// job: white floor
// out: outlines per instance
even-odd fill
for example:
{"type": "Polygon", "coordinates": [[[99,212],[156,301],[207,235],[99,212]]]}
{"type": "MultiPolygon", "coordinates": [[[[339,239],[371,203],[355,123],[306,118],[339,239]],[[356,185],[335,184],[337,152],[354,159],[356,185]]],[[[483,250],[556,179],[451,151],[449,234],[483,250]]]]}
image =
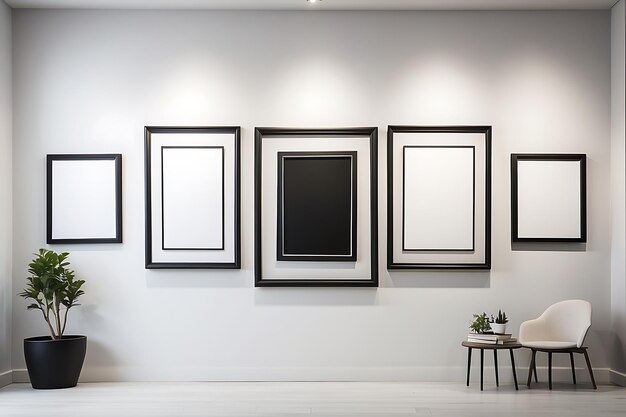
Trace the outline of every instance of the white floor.
{"type": "Polygon", "coordinates": [[[469,388],[460,383],[234,383],[197,383],[84,383],[73,389],[57,390],[33,390],[28,384],[13,384],[0,390],[0,416],[20,417],[29,416],[45,417],[140,416],[152,417],[169,416],[365,416],[369,417],[420,416],[550,416],[587,417],[626,416],[626,388],[606,385],[595,391],[587,385],[556,384],[551,393],[544,384],[535,385],[529,390],[523,385],[517,393],[510,384],[496,388],[488,383],[482,393],[476,383],[469,388]]]}

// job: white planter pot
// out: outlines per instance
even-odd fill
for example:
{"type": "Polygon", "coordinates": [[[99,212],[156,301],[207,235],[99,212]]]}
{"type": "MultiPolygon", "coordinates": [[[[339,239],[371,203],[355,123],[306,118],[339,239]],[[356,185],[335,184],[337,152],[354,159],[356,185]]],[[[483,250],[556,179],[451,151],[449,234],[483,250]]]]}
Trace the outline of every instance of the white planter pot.
{"type": "Polygon", "coordinates": [[[495,334],[505,334],[507,325],[506,323],[504,324],[490,323],[490,326],[492,330],[495,334]]]}

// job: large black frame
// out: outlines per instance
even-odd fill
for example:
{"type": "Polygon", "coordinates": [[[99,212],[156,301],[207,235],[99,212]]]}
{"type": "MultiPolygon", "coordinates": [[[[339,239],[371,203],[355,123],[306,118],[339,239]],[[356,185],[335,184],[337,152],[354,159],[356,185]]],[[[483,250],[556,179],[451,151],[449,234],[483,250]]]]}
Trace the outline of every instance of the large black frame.
{"type": "Polygon", "coordinates": [[[46,235],[48,244],[89,244],[112,243],[122,243],[122,154],[48,154],[46,160],[46,207],[47,211],[46,220],[46,235]],[[115,162],[115,191],[116,195],[115,200],[115,224],[116,230],[115,237],[109,238],[53,238],[52,234],[53,224],[52,202],[53,176],[53,161],[93,161],[95,160],[111,160],[115,162]]]}
{"type": "Polygon", "coordinates": [[[378,287],[378,205],[377,182],[377,147],[378,127],[315,129],[281,128],[261,127],[255,129],[255,287],[346,287],[350,286],[363,287],[378,287]],[[361,137],[369,141],[370,165],[370,218],[371,224],[370,277],[365,279],[263,279],[262,274],[262,204],[263,142],[264,137],[300,137],[314,140],[319,138],[338,137],[344,137],[348,138],[361,137]]]}
{"type": "Polygon", "coordinates": [[[532,243],[550,242],[573,243],[585,243],[587,240],[587,220],[586,187],[586,154],[531,154],[513,153],[511,156],[511,234],[512,242],[523,243],[521,242],[532,243]],[[528,160],[541,161],[575,161],[580,162],[580,229],[581,233],[580,237],[563,238],[549,237],[534,237],[520,238],[518,232],[518,161],[530,161],[528,160]]]}
{"type": "MultiPolygon", "coordinates": [[[[491,150],[492,126],[419,126],[389,125],[387,133],[387,235],[387,269],[393,270],[438,269],[458,269],[487,270],[491,268],[491,150]],[[394,133],[478,133],[485,135],[485,238],[484,247],[485,253],[483,262],[471,263],[416,263],[394,262],[394,230],[394,218],[393,214],[394,206],[394,195],[393,191],[394,179],[394,160],[393,156],[394,146],[394,133]]],[[[434,250],[410,251],[417,252],[434,253],[434,250]]],[[[474,229],[476,225],[476,210],[474,210],[474,229]]],[[[442,250],[441,253],[452,253],[448,250],[442,250]]],[[[476,177],[474,183],[474,193],[476,189],[476,177]]],[[[476,239],[476,230],[474,230],[474,240],[476,239]]],[[[464,250],[454,252],[468,252],[464,250]]],[[[401,200],[404,201],[404,195],[401,200]]]]}
{"type": "MultiPolygon", "coordinates": [[[[241,187],[240,168],[240,126],[190,127],[180,127],[146,126],[144,130],[144,146],[145,152],[144,156],[145,172],[145,269],[241,269],[241,214],[240,191],[241,187]],[[204,133],[213,134],[220,134],[224,133],[234,135],[234,245],[234,262],[154,262],[152,258],[152,214],[151,191],[151,178],[152,170],[150,157],[151,153],[151,136],[153,134],[200,134],[204,133]]],[[[222,229],[224,234],[225,224],[222,229]]]]}
{"type": "MultiPolygon", "coordinates": [[[[357,248],[357,152],[334,151],[328,152],[305,151],[307,152],[278,152],[278,175],[277,228],[277,260],[282,261],[356,262],[357,248]],[[350,202],[349,249],[347,254],[285,254],[285,211],[286,206],[285,189],[285,165],[286,159],[299,159],[304,157],[308,160],[315,160],[346,158],[350,158],[350,190],[349,196],[350,202]]],[[[332,232],[309,222],[299,222],[304,229],[320,228],[316,231],[308,230],[309,233],[303,233],[300,229],[298,237],[309,242],[315,240],[310,232],[330,232],[332,232]]],[[[336,236],[332,240],[336,243],[342,240],[340,236],[336,236]]],[[[337,200],[330,205],[337,209],[337,200]]],[[[328,182],[337,182],[337,177],[328,182]]],[[[328,193],[327,186],[322,192],[328,193]]],[[[340,213],[332,213],[337,218],[340,213]]]]}

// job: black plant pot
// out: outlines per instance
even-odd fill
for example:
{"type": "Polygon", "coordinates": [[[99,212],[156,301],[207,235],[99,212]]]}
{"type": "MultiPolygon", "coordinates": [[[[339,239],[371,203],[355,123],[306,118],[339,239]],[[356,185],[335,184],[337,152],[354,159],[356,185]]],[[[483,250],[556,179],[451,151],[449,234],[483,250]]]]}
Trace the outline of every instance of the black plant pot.
{"type": "Polygon", "coordinates": [[[49,389],[68,388],[76,386],[78,381],[86,353],[87,337],[79,335],[63,336],[61,340],[52,340],[50,336],[43,336],[24,339],[24,349],[25,359],[31,384],[36,389],[49,389]]]}

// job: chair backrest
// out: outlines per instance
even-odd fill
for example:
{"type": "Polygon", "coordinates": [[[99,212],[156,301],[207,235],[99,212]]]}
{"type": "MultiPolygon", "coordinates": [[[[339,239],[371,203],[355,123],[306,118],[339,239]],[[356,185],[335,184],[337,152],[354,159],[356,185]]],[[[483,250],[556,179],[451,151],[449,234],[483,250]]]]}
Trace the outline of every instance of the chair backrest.
{"type": "Polygon", "coordinates": [[[552,340],[561,341],[576,342],[578,347],[581,347],[588,330],[591,325],[591,305],[588,301],[582,300],[568,300],[556,303],[547,308],[539,318],[547,328],[552,340]]]}

